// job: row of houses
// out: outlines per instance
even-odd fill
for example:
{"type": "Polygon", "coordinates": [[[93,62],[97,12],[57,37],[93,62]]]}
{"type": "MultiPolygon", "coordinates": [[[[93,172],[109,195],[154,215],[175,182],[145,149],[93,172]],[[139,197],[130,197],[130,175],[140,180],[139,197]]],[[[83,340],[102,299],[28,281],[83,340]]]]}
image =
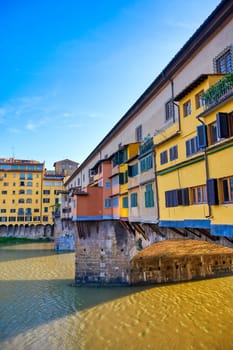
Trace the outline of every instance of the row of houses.
{"type": "Polygon", "coordinates": [[[97,146],[75,172],[71,176],[66,183],[67,192],[63,195],[61,219],[68,224],[94,221],[119,220],[124,227],[133,232],[138,232],[148,239],[150,231],[163,236],[165,227],[179,234],[190,232],[196,236],[216,237],[215,236],[233,237],[233,217],[232,213],[233,195],[233,142],[233,36],[233,2],[223,0],[142,95],[97,146]]]}

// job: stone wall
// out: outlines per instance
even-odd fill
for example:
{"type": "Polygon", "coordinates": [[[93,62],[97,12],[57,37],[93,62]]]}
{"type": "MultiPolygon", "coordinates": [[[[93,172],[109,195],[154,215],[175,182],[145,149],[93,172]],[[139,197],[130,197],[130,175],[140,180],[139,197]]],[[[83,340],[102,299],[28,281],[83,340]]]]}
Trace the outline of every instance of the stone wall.
{"type": "Polygon", "coordinates": [[[54,230],[53,225],[44,225],[40,224],[36,225],[31,224],[33,225],[27,224],[29,225],[25,225],[21,224],[23,225],[8,225],[10,226],[5,225],[1,225],[0,228],[0,236],[11,236],[16,237],[36,239],[41,238],[53,238],[53,232],[54,230]]]}
{"type": "Polygon", "coordinates": [[[233,249],[210,243],[201,241],[185,240],[170,240],[158,243],[156,243],[135,255],[131,261],[130,266],[130,281],[131,285],[149,284],[173,282],[185,281],[204,278],[222,276],[233,273],[233,249]]]}
{"type": "Polygon", "coordinates": [[[76,240],[75,281],[77,285],[116,285],[129,284],[129,269],[130,253],[135,245],[135,239],[134,235],[129,233],[119,221],[104,221],[100,222],[76,222],[76,240]]]}

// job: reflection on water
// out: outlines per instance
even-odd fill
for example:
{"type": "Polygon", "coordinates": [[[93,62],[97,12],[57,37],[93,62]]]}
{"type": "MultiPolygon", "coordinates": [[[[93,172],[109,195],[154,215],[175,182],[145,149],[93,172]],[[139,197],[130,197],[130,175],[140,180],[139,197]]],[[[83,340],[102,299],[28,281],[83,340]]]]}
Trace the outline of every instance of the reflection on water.
{"type": "Polygon", "coordinates": [[[160,350],[175,349],[180,350],[185,349],[229,350],[233,349],[233,277],[229,277],[202,281],[163,286],[132,288],[128,287],[104,288],[76,288],[72,286],[74,277],[74,253],[59,254],[55,253],[51,244],[29,244],[25,245],[0,247],[0,350],[25,350],[102,350],[106,349],[113,350],[123,349],[132,350],[152,349],[160,350]]]}

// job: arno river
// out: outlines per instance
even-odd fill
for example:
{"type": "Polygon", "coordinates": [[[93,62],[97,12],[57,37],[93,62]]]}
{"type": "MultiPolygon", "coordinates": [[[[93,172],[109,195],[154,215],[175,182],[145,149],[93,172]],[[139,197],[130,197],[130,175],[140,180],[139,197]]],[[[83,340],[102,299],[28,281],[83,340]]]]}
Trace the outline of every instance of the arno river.
{"type": "Polygon", "coordinates": [[[191,349],[226,350],[233,349],[233,277],[228,277],[195,282],[161,286],[133,288],[129,287],[101,288],[80,288],[71,286],[74,280],[74,253],[56,254],[51,244],[29,244],[25,245],[5,246],[0,248],[0,350],[60,350],[119,350],[142,350],[146,349],[161,350],[187,350],[191,349]]]}

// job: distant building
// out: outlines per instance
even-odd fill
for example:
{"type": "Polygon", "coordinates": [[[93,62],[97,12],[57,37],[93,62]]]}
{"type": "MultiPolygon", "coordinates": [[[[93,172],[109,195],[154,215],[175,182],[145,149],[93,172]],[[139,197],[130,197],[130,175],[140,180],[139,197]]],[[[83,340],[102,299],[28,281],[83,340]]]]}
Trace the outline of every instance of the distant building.
{"type": "Polygon", "coordinates": [[[63,181],[65,177],[65,173],[76,169],[78,163],[68,160],[56,162],[57,167],[55,171],[46,171],[45,164],[34,160],[24,160],[12,158],[8,159],[0,159],[0,235],[9,235],[33,237],[53,236],[54,220],[60,213],[60,193],[64,188],[63,181]],[[60,169],[63,169],[63,175],[60,169]]]}
{"type": "Polygon", "coordinates": [[[55,162],[53,166],[55,167],[55,173],[58,174],[65,176],[69,176],[78,168],[79,164],[79,163],[73,161],[68,159],[66,159],[59,161],[55,162]]]}

